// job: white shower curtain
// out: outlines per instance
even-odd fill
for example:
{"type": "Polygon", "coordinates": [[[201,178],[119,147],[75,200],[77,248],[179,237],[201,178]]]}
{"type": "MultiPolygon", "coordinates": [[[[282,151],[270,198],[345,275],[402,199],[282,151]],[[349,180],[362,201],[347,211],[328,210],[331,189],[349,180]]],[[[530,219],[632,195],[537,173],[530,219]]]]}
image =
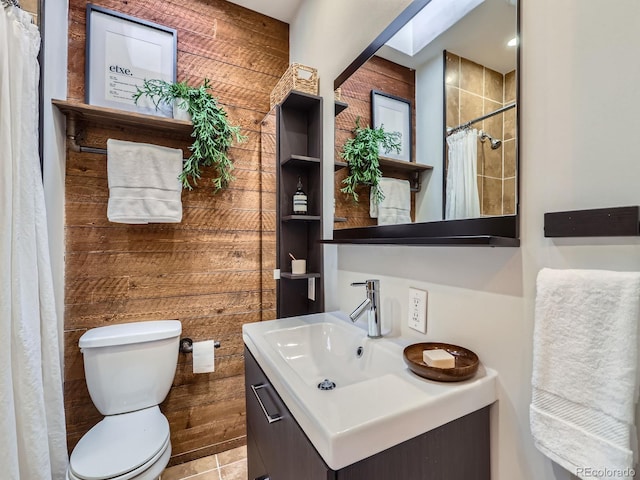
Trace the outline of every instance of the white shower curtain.
{"type": "Polygon", "coordinates": [[[446,138],[449,149],[446,183],[446,195],[445,220],[479,217],[480,211],[479,198],[477,184],[477,129],[459,131],[446,138]]]}
{"type": "Polygon", "coordinates": [[[0,5],[0,479],[27,480],[64,479],[67,457],[59,342],[47,237],[44,196],[38,150],[38,84],[39,68],[36,57],[40,46],[39,30],[31,22],[31,16],[16,7],[4,7],[0,5]]]}

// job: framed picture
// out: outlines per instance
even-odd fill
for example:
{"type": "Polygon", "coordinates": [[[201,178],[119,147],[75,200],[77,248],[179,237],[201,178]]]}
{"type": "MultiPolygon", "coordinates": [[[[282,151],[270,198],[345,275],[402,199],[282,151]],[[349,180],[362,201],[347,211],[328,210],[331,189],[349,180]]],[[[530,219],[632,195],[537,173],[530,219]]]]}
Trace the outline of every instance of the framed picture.
{"type": "Polygon", "coordinates": [[[412,141],[411,101],[409,100],[375,90],[371,90],[371,111],[373,128],[378,128],[382,126],[386,132],[399,132],[401,145],[399,154],[394,151],[388,152],[380,151],[381,156],[391,159],[410,162],[412,159],[411,151],[412,141]]]}
{"type": "Polygon", "coordinates": [[[85,100],[87,104],[107,107],[172,118],[172,106],[164,105],[158,110],[149,98],[141,97],[136,106],[132,96],[145,79],[159,79],[174,83],[176,78],[177,34],[175,29],[169,28],[89,4],[87,8],[85,91],[85,100]]]}

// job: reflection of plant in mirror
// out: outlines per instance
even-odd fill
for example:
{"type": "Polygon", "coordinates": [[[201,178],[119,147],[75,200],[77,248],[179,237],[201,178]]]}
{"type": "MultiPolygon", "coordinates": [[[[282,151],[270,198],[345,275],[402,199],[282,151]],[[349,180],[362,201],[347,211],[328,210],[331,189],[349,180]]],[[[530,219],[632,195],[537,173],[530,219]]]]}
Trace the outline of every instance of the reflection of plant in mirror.
{"type": "Polygon", "coordinates": [[[356,126],[353,132],[356,136],[346,141],[340,155],[348,164],[350,174],[342,181],[345,185],[340,191],[353,197],[354,201],[358,201],[357,187],[361,185],[371,186],[371,197],[376,204],[384,199],[384,194],[379,188],[379,181],[382,175],[379,164],[379,155],[381,146],[386,154],[394,150],[399,154],[401,143],[401,132],[385,132],[382,125],[376,129],[360,126],[360,117],[356,118],[356,126]]]}
{"type": "Polygon", "coordinates": [[[221,189],[226,187],[234,178],[231,172],[234,167],[232,162],[228,155],[228,151],[234,140],[238,143],[247,139],[240,132],[240,127],[230,124],[225,110],[209,92],[211,87],[209,79],[205,79],[203,85],[197,88],[188,86],[185,82],[171,83],[155,80],[145,80],[141,88],[138,88],[133,97],[136,102],[143,95],[151,98],[157,108],[162,102],[172,105],[174,101],[178,102],[179,107],[188,111],[192,118],[194,143],[190,146],[191,154],[184,164],[179,178],[184,188],[192,189],[191,180],[195,186],[201,175],[201,166],[214,166],[219,176],[212,180],[216,192],[221,189]]]}

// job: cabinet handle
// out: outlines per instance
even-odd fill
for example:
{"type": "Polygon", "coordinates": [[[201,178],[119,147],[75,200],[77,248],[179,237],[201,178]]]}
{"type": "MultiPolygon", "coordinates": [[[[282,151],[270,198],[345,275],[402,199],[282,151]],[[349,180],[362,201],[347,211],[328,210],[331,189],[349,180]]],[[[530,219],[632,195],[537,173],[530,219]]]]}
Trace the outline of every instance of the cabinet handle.
{"type": "Polygon", "coordinates": [[[258,384],[256,385],[251,385],[251,388],[265,416],[269,424],[273,423],[282,419],[282,416],[278,413],[274,414],[273,416],[269,415],[262,401],[259,396],[257,391],[266,387],[266,384],[258,384]]]}

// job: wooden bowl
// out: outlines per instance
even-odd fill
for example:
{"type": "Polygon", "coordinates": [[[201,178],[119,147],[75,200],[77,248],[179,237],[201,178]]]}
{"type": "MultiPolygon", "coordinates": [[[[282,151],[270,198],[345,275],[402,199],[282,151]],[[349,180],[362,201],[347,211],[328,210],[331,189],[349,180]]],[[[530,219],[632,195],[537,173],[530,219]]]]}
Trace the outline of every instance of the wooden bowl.
{"type": "Polygon", "coordinates": [[[403,355],[404,360],[410,370],[419,376],[433,380],[445,382],[453,382],[466,380],[473,377],[477,372],[479,365],[479,357],[473,352],[465,348],[455,345],[443,343],[426,342],[428,343],[418,343],[407,346],[404,350],[403,355]],[[423,351],[432,349],[443,349],[455,357],[455,367],[451,368],[438,368],[429,366],[423,362],[423,351]]]}

